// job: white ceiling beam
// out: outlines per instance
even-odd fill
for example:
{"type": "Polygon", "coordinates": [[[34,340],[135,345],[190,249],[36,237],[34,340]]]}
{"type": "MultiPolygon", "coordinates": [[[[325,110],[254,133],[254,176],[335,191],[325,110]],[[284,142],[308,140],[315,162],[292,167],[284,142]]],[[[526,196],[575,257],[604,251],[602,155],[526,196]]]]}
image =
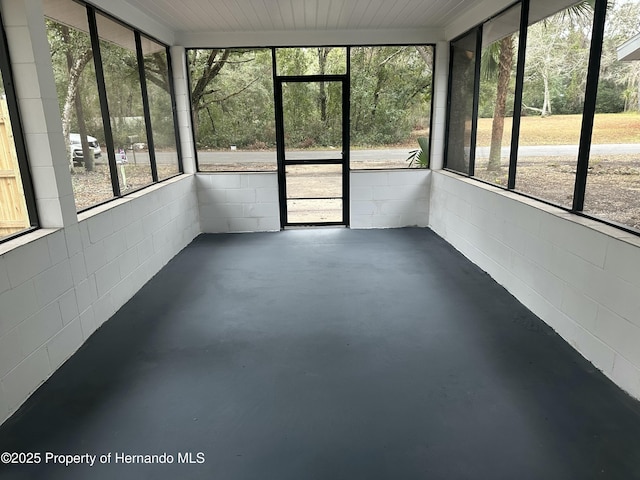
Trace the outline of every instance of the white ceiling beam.
{"type": "Polygon", "coordinates": [[[91,0],[90,3],[113,16],[147,34],[169,45],[173,45],[175,41],[174,31],[168,25],[164,24],[123,0],[91,0]]]}
{"type": "Polygon", "coordinates": [[[512,0],[486,0],[478,2],[455,20],[445,27],[444,34],[446,40],[452,40],[510,5],[515,2],[512,0]]]}
{"type": "Polygon", "coordinates": [[[444,31],[440,29],[377,29],[373,30],[338,30],[286,31],[240,32],[176,32],[176,43],[186,47],[197,48],[217,47],[215,48],[237,47],[304,46],[373,45],[434,43],[444,39],[444,31]]]}
{"type": "Polygon", "coordinates": [[[623,44],[617,48],[617,54],[618,60],[623,61],[629,61],[640,60],[640,33],[627,41],[623,44]]]}

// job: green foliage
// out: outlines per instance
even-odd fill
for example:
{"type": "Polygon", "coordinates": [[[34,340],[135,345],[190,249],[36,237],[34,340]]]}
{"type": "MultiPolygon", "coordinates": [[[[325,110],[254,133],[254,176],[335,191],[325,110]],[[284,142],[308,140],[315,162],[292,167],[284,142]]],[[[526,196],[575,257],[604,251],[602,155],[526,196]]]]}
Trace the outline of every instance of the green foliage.
{"type": "MultiPolygon", "coordinates": [[[[100,47],[115,148],[123,148],[134,142],[147,143],[140,81],[136,53],[128,48],[109,41],[101,40],[100,47]]],[[[175,148],[175,135],[171,99],[169,93],[168,69],[165,49],[158,45],[159,49],[145,56],[145,68],[155,144],[157,148],[175,148]]],[[[92,48],[87,32],[67,27],[51,20],[47,20],[47,32],[51,50],[54,75],[60,108],[64,110],[70,77],[69,61],[73,61],[85,51],[92,48]]],[[[105,144],[104,132],[94,66],[92,59],[86,65],[80,74],[76,98],[80,100],[87,134],[96,137],[101,145],[105,144]]],[[[78,132],[79,128],[77,112],[74,108],[69,119],[69,132],[78,132]]],[[[133,43],[133,32],[131,32],[131,43],[133,43]]]]}
{"type": "MultiPolygon", "coordinates": [[[[541,108],[544,98],[543,74],[547,74],[552,112],[558,114],[578,114],[582,112],[586,82],[586,75],[591,37],[592,2],[583,2],[530,27],[529,32],[523,101],[525,105],[541,108]]],[[[597,112],[602,113],[616,113],[637,105],[633,100],[625,102],[625,90],[637,80],[637,62],[621,62],[617,60],[617,47],[639,32],[640,2],[609,1],[605,29],[597,103],[597,112]]],[[[536,114],[532,109],[523,113],[536,114]]]]}
{"type": "MultiPolygon", "coordinates": [[[[243,148],[275,144],[275,128],[270,50],[242,50],[233,49],[225,51],[228,56],[212,50],[193,50],[189,52],[189,66],[193,92],[197,87],[198,81],[218,67],[217,73],[212,77],[201,97],[192,99],[197,121],[197,143],[199,148],[223,149],[233,145],[243,148]]],[[[426,47],[354,47],[351,51],[351,142],[354,146],[394,144],[406,140],[414,128],[425,128],[428,124],[431,95],[432,63],[426,61],[422,54],[430,55],[430,49],[426,47]]],[[[327,81],[322,83],[288,82],[283,83],[283,111],[286,148],[337,147],[341,145],[342,92],[340,83],[327,81]]],[[[278,74],[283,75],[320,74],[341,73],[345,71],[344,48],[288,48],[276,50],[278,74]]]]}
{"type": "Polygon", "coordinates": [[[419,137],[417,140],[420,148],[415,150],[410,151],[408,158],[406,159],[409,163],[409,167],[424,168],[429,168],[429,137],[419,137]]]}
{"type": "MultiPolygon", "coordinates": [[[[257,145],[275,146],[275,120],[273,102],[273,87],[271,65],[271,51],[266,49],[248,50],[235,49],[230,51],[224,65],[206,87],[203,96],[192,106],[198,126],[196,140],[198,148],[227,148],[231,145],[247,148],[257,145]]],[[[189,51],[189,64],[192,86],[205,74],[210,51],[204,50],[189,51]]],[[[223,58],[220,54],[218,61],[223,58]]]]}
{"type": "Polygon", "coordinates": [[[596,113],[616,113],[623,112],[625,108],[624,87],[625,86],[610,79],[603,79],[599,81],[596,103],[596,113]]]}
{"type": "Polygon", "coordinates": [[[352,47],[351,52],[351,141],[353,145],[386,145],[405,141],[415,127],[424,128],[428,122],[431,97],[432,65],[427,63],[415,47],[398,46],[400,47],[352,47]]]}

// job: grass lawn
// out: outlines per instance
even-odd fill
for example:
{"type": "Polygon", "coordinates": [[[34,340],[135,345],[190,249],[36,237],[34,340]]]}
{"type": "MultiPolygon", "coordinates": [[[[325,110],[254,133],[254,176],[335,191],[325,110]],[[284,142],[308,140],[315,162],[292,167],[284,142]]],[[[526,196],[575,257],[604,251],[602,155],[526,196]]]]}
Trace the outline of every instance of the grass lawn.
{"type": "MultiPolygon", "coordinates": [[[[582,119],[582,115],[553,115],[549,117],[521,117],[521,126],[520,145],[570,145],[578,143],[582,119]]],[[[640,113],[620,113],[618,114],[597,114],[595,118],[593,137],[593,143],[607,144],[618,143],[640,143],[640,113]]],[[[492,118],[480,118],[478,124],[477,146],[490,146],[492,118]]],[[[506,117],[503,146],[508,145],[511,137],[512,119],[506,117]]]]}

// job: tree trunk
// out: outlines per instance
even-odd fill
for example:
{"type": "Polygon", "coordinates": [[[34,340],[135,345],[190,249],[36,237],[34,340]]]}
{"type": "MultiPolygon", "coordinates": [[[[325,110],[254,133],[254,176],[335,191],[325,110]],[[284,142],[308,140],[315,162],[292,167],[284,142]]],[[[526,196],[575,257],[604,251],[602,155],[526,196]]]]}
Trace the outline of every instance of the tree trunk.
{"type": "Polygon", "coordinates": [[[205,104],[204,97],[208,93],[207,88],[208,86],[220,72],[226,63],[232,51],[231,49],[213,49],[209,54],[207,59],[205,68],[201,76],[196,83],[191,92],[192,123],[195,141],[199,142],[199,115],[205,104]],[[220,59],[217,55],[221,53],[220,59]]]}
{"type": "Polygon", "coordinates": [[[504,37],[500,42],[500,51],[498,69],[498,76],[496,98],[493,117],[489,160],[487,170],[492,171],[500,171],[501,167],[501,152],[504,129],[504,119],[506,112],[506,102],[514,56],[514,49],[512,36],[504,37]]]}
{"type": "Polygon", "coordinates": [[[205,69],[193,88],[191,96],[192,108],[195,110],[201,101],[202,97],[207,93],[206,88],[209,84],[220,72],[226,63],[231,53],[231,49],[213,49],[209,55],[207,60],[205,69]],[[221,58],[219,60],[217,57],[220,52],[222,52],[221,58]]]}
{"type": "MultiPolygon", "coordinates": [[[[65,54],[67,63],[69,81],[67,87],[65,102],[62,113],[62,126],[66,149],[70,164],[70,171],[73,172],[74,168],[72,154],[70,148],[70,127],[72,112],[72,108],[76,107],[76,100],[78,96],[78,88],[82,72],[87,64],[93,58],[93,53],[90,48],[83,51],[74,59],[71,51],[72,43],[70,40],[70,33],[68,27],[64,26],[61,31],[66,48],[65,54]]],[[[86,143],[85,135],[80,138],[86,143]]]]}
{"type": "Polygon", "coordinates": [[[86,171],[94,171],[94,153],[93,149],[89,147],[87,136],[86,122],[85,121],[81,97],[76,94],[75,103],[75,107],[78,126],[78,130],[81,140],[83,154],[84,166],[86,171]]]}
{"type": "Polygon", "coordinates": [[[432,50],[430,47],[422,46],[415,46],[416,49],[425,63],[429,68],[430,72],[433,64],[433,62],[432,50]]]}
{"type": "Polygon", "coordinates": [[[371,116],[372,122],[374,121],[379,101],[380,92],[384,83],[385,77],[385,72],[384,67],[380,66],[377,72],[376,85],[373,94],[373,98],[371,112],[371,116]]]}
{"type": "MultiPolygon", "coordinates": [[[[327,119],[327,100],[326,87],[325,82],[321,81],[319,84],[319,92],[318,103],[320,111],[320,117],[322,122],[325,123],[327,119]]],[[[332,50],[332,46],[328,48],[318,48],[319,72],[320,75],[325,75],[326,69],[326,63],[329,52],[332,50]]]]}
{"type": "Polygon", "coordinates": [[[544,117],[551,115],[552,113],[550,94],[549,87],[549,82],[547,73],[546,72],[542,74],[544,86],[544,97],[542,111],[541,116],[544,117]]]}

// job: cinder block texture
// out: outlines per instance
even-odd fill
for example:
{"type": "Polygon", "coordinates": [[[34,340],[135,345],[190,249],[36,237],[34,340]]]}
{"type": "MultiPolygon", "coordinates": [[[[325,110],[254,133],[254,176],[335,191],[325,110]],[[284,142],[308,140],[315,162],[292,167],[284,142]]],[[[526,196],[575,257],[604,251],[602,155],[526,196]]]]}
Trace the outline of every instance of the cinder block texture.
{"type": "Polygon", "coordinates": [[[628,238],[618,229],[578,217],[529,199],[446,172],[434,172],[432,178],[429,227],[487,272],[555,330],[571,345],[616,383],[636,398],[640,398],[640,257],[640,244],[632,237],[628,238]]]}
{"type": "Polygon", "coordinates": [[[423,227],[428,225],[429,207],[430,170],[407,169],[409,170],[357,171],[352,171],[350,175],[351,211],[351,228],[394,228],[410,226],[419,226],[423,227]]]}
{"type": "Polygon", "coordinates": [[[0,423],[16,410],[26,398],[78,349],[87,338],[200,232],[194,176],[185,176],[169,180],[100,209],[98,213],[85,212],[78,224],[40,235],[30,243],[27,236],[21,239],[22,244],[0,255],[0,389],[4,394],[0,411],[0,423]]]}
{"type": "Polygon", "coordinates": [[[219,233],[265,231],[276,231],[280,229],[278,187],[277,172],[258,173],[201,173],[196,176],[197,194],[202,232],[208,233],[219,233]]]}

